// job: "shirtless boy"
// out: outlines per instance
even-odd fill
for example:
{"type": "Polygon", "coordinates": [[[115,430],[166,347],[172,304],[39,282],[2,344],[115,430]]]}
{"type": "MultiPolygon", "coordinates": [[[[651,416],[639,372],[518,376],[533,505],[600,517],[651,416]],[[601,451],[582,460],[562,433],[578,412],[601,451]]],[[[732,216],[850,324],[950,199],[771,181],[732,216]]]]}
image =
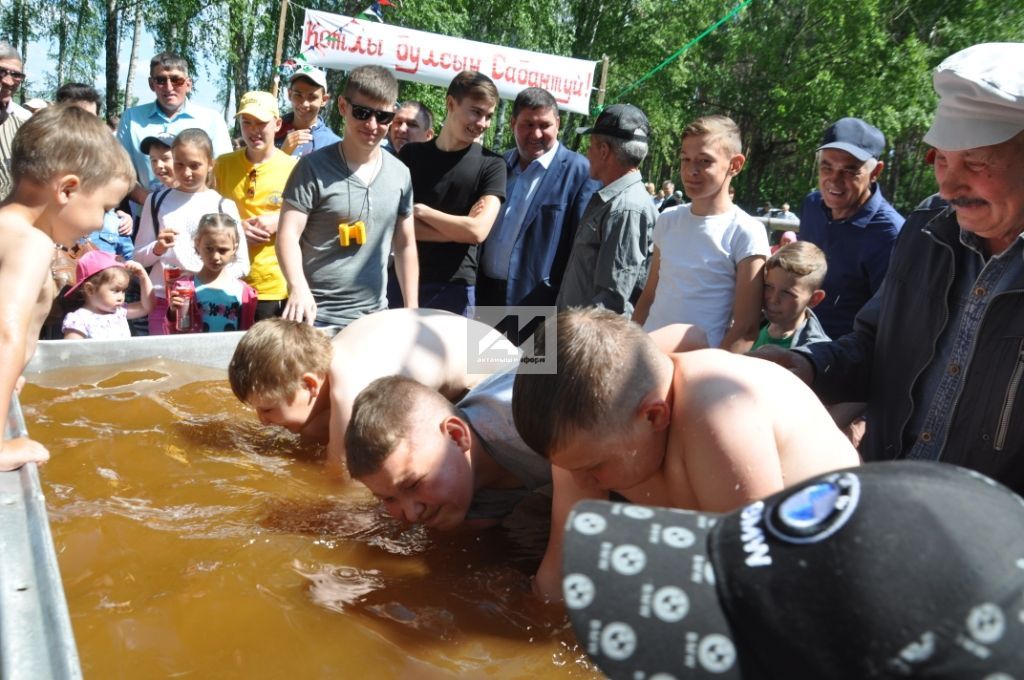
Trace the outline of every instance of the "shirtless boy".
{"type": "Polygon", "coordinates": [[[606,309],[567,310],[558,317],[557,374],[517,374],[513,392],[513,412],[516,428],[529,446],[551,460],[554,490],[550,541],[535,581],[535,591],[547,598],[561,600],[561,545],[564,521],[575,502],[585,498],[606,498],[613,490],[632,502],[723,513],[820,473],[858,464],[858,455],[810,389],[782,367],[718,350],[703,350],[681,354],[664,354],[637,325],[606,309]]]}
{"type": "MultiPolygon", "coordinates": [[[[338,466],[345,460],[344,438],[356,396],[376,378],[402,374],[438,391],[451,402],[457,401],[488,374],[469,372],[469,325],[487,326],[451,313],[435,310],[396,309],[377,312],[355,320],[332,339],[310,325],[276,318],[257,322],[240,341],[227,371],[232,390],[241,401],[254,407],[261,423],[278,425],[301,435],[306,440],[327,444],[329,465],[338,466]]],[[[496,346],[515,352],[515,347],[494,330],[496,346]]]]}
{"type": "MultiPolygon", "coordinates": [[[[6,418],[21,373],[35,351],[36,339],[57,292],[50,268],[55,246],[67,247],[103,225],[104,213],[118,205],[134,182],[135,170],[123,148],[111,142],[110,132],[99,118],[75,106],[63,105],[44,109],[22,125],[13,141],[11,164],[13,189],[0,208],[0,325],[0,415],[6,418]]],[[[49,458],[48,451],[39,443],[25,437],[0,442],[0,470],[13,470],[28,462],[42,462],[49,458]]]]}

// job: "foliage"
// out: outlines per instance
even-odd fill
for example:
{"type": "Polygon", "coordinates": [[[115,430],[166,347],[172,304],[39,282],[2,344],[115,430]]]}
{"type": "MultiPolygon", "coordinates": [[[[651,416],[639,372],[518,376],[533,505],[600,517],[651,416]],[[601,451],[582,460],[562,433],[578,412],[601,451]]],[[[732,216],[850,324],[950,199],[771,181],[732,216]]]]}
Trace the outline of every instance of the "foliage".
{"type": "MultiPolygon", "coordinates": [[[[743,128],[747,165],[736,181],[738,201],[749,207],[769,201],[795,204],[815,185],[814,152],[823,129],[847,114],[864,118],[885,131],[890,146],[882,179],[884,193],[905,213],[935,189],[921,140],[935,106],[929,72],[946,56],[973,43],[991,41],[1024,41],[1024,6],[1017,0],[750,0],[737,14],[658,70],[664,60],[736,8],[743,0],[548,0],[489,2],[463,0],[396,0],[384,11],[387,22],[426,31],[597,61],[607,54],[610,66],[604,104],[628,100],[646,110],[654,131],[649,156],[641,170],[653,181],[677,177],[679,133],[686,121],[711,113],[730,114],[743,128]]],[[[214,88],[226,111],[244,90],[272,88],[279,0],[8,0],[0,6],[0,35],[23,49],[28,42],[47,39],[52,59],[48,82],[31,84],[37,94],[71,78],[92,82],[106,56],[107,83],[116,82],[117,50],[133,29],[136,3],[142,3],[145,30],[154,37],[156,48],[177,51],[202,68],[194,68],[198,89],[214,88]],[[114,30],[118,39],[103,41],[114,30]]],[[[444,111],[443,89],[404,81],[399,97],[425,100],[440,120],[444,111]]],[[[511,146],[507,104],[503,104],[484,143],[499,150],[511,146]]],[[[285,58],[298,53],[303,9],[292,5],[286,19],[285,58]]],[[[357,16],[371,0],[307,0],[305,4],[330,12],[357,16]]],[[[586,143],[574,133],[587,117],[564,114],[561,140],[573,149],[586,143]]],[[[333,93],[339,92],[345,74],[329,73],[333,93]]]]}

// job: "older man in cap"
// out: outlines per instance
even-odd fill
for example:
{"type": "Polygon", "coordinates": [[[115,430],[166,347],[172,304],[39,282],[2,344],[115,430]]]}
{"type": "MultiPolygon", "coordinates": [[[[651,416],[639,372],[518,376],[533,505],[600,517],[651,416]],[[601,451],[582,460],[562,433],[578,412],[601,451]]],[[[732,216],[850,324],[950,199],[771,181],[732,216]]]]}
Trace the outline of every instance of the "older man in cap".
{"type": "Polygon", "coordinates": [[[935,173],[941,196],[949,206],[913,212],[895,246],[884,286],[858,315],[854,332],[835,341],[810,345],[801,352],[773,356],[805,378],[825,401],[868,400],[867,430],[861,449],[865,460],[902,458],[946,461],[980,471],[1024,494],[1024,326],[1024,122],[1024,42],[976,45],[947,58],[934,73],[934,85],[940,99],[932,127],[923,139],[935,149],[935,173]]]}
{"type": "Polygon", "coordinates": [[[885,199],[877,182],[886,164],[881,159],[886,139],[880,130],[858,118],[842,118],[827,129],[818,148],[819,189],[806,196],[801,209],[800,238],[819,246],[826,255],[828,270],[823,287],[827,296],[814,310],[828,336],[837,338],[851,331],[855,315],[879,288],[887,270],[891,250],[904,220],[885,199]]]}
{"type": "Polygon", "coordinates": [[[632,313],[634,303],[647,281],[652,235],[657,213],[644,186],[638,167],[647,154],[651,126],[642,110],[630,104],[616,104],[604,109],[592,127],[579,129],[579,133],[591,136],[587,155],[590,165],[590,176],[604,185],[592,197],[580,221],[556,303],[559,308],[579,306],[600,306],[628,316],[632,313]]]}

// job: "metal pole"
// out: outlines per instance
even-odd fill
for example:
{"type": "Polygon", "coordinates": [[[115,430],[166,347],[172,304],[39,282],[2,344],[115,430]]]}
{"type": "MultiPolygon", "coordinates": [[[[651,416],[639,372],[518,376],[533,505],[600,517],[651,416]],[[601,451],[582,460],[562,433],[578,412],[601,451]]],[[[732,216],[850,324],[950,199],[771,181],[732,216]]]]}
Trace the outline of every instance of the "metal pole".
{"type": "Polygon", "coordinates": [[[601,73],[598,91],[598,95],[597,108],[599,109],[603,107],[606,92],[607,74],[608,74],[609,60],[608,56],[605,53],[602,57],[601,73]]]}

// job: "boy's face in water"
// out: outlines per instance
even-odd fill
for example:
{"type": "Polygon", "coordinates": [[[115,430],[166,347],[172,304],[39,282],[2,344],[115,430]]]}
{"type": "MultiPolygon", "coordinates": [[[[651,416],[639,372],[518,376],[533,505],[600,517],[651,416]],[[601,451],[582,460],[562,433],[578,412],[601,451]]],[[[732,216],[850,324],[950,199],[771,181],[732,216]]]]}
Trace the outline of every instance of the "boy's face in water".
{"type": "Polygon", "coordinates": [[[262,395],[251,395],[247,403],[253,407],[260,422],[265,425],[270,424],[280,426],[294,433],[300,433],[308,421],[323,381],[316,381],[314,376],[306,373],[300,381],[299,385],[289,398],[285,399],[262,395]]]}
{"type": "Polygon", "coordinates": [[[358,478],[384,505],[390,515],[400,521],[422,524],[429,528],[446,530],[455,528],[465,520],[475,489],[475,484],[469,451],[471,434],[468,425],[458,417],[448,416],[439,423],[435,420],[413,424],[408,434],[388,456],[378,471],[358,478]]]}

